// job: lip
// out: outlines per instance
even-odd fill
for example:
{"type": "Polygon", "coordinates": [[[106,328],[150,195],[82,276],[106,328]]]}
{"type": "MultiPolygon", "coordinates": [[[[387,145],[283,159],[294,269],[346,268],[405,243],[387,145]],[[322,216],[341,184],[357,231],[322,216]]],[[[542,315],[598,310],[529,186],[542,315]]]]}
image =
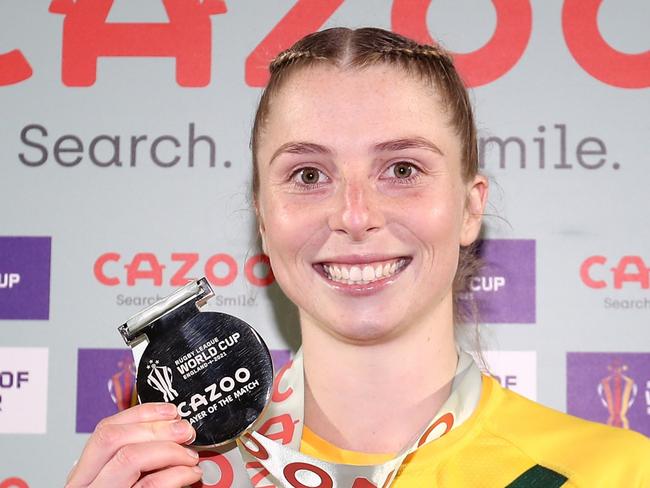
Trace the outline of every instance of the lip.
{"type": "Polygon", "coordinates": [[[355,255],[342,255],[320,260],[315,264],[323,264],[336,263],[352,265],[360,265],[402,258],[412,258],[408,256],[381,254],[365,254],[361,255],[357,254],[355,255]]]}
{"type": "Polygon", "coordinates": [[[361,256],[357,255],[339,256],[313,264],[312,266],[325,282],[329,286],[335,290],[353,296],[365,296],[377,293],[392,284],[400,277],[402,273],[412,263],[412,257],[406,255],[400,256],[377,255],[367,255],[361,256]],[[394,259],[404,259],[405,263],[395,274],[366,284],[350,284],[337,282],[330,280],[323,268],[323,264],[335,263],[353,265],[361,265],[392,260],[394,259]]]}

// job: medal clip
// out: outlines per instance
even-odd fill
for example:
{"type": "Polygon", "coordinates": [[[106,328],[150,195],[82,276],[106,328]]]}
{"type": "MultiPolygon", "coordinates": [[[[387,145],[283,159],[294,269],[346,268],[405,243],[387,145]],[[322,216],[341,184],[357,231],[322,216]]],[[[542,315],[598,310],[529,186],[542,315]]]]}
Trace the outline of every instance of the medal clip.
{"type": "Polygon", "coordinates": [[[208,299],[215,295],[206,278],[202,278],[191,282],[176,291],[167,297],[160,300],[128,319],[127,322],[118,327],[119,331],[127,345],[131,346],[142,338],[145,330],[151,326],[159,319],[165,315],[190,302],[194,301],[197,309],[204,305],[208,299]]]}

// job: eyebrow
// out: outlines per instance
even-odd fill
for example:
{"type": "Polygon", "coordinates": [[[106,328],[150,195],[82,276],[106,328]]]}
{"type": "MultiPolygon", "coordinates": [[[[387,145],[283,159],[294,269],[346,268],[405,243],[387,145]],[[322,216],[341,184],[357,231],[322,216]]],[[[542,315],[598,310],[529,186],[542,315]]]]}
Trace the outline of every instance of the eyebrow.
{"type": "MultiPolygon", "coordinates": [[[[407,149],[422,149],[429,150],[443,156],[445,155],[437,145],[425,138],[421,137],[414,137],[410,138],[400,138],[378,143],[372,146],[373,152],[389,152],[407,149]]],[[[273,154],[270,160],[269,165],[282,153],[297,154],[318,154],[331,155],[335,152],[328,147],[319,144],[307,142],[287,142],[279,147],[273,154]]]]}
{"type": "Polygon", "coordinates": [[[314,143],[304,142],[289,142],[282,145],[275,151],[270,160],[269,165],[273,162],[276,157],[283,153],[296,154],[319,154],[332,155],[333,151],[329,148],[325,146],[314,143]]]}
{"type": "Polygon", "coordinates": [[[443,156],[445,155],[440,148],[435,144],[427,139],[422,137],[414,137],[410,138],[400,138],[379,143],[373,146],[374,152],[382,152],[397,151],[407,149],[424,149],[429,150],[443,156]]]}

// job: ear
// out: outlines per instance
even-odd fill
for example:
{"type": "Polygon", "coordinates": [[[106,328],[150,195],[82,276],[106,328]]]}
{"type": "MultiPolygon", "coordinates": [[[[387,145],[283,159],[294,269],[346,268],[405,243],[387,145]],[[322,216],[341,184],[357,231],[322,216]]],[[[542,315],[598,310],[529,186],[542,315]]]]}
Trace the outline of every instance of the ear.
{"type": "Polygon", "coordinates": [[[467,185],[467,189],[463,221],[460,239],[461,246],[468,246],[476,240],[480,232],[482,222],[482,218],[486,206],[488,193],[488,181],[485,176],[478,174],[467,185]]]}

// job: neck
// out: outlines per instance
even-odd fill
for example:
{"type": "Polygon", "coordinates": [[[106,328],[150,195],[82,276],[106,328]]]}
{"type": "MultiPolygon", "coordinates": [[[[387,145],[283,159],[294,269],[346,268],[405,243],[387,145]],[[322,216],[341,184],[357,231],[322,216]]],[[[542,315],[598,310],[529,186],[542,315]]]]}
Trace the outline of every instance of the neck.
{"type": "Polygon", "coordinates": [[[343,341],[306,317],[301,317],[303,341],[305,380],[305,423],[315,434],[340,448],[370,453],[396,453],[405,447],[428,423],[449,396],[457,362],[451,310],[442,310],[421,323],[412,325],[397,337],[381,343],[360,344],[343,341]]]}

